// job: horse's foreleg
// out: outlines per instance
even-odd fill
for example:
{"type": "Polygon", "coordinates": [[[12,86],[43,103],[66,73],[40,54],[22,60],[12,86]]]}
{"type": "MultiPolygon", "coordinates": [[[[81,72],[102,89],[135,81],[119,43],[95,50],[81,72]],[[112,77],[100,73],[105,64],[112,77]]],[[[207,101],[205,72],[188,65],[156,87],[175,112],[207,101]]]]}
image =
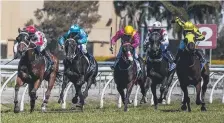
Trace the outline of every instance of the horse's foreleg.
{"type": "Polygon", "coordinates": [[[14,104],[14,113],[19,113],[20,109],[18,103],[18,95],[19,89],[23,84],[23,82],[20,77],[17,77],[16,81],[15,90],[14,104]]]}
{"type": "Polygon", "coordinates": [[[83,86],[79,85],[77,85],[76,83],[75,88],[78,92],[78,93],[80,100],[79,104],[76,106],[79,107],[81,108],[81,111],[83,111],[83,107],[85,102],[84,103],[84,98],[81,88],[83,86]]]}
{"type": "Polygon", "coordinates": [[[66,78],[68,77],[64,75],[63,78],[62,88],[58,102],[60,105],[61,101],[63,104],[64,100],[63,99],[64,95],[64,91],[66,87],[69,82],[68,78],[66,78]]]}
{"type": "Polygon", "coordinates": [[[134,82],[132,82],[128,84],[127,89],[125,101],[124,110],[126,112],[128,107],[129,106],[127,106],[130,101],[129,98],[134,84],[134,82]]]}
{"type": "Polygon", "coordinates": [[[159,108],[157,106],[158,102],[156,92],[156,84],[154,83],[152,83],[151,87],[152,95],[153,93],[154,105],[155,109],[159,108]]]}
{"type": "Polygon", "coordinates": [[[186,111],[188,105],[188,111],[191,112],[190,103],[190,98],[188,97],[188,93],[187,86],[185,85],[181,85],[181,88],[184,94],[184,98],[183,103],[181,109],[184,111],[186,111]],[[186,105],[187,102],[187,107],[186,105]]]}
{"type": "Polygon", "coordinates": [[[196,104],[199,105],[201,104],[200,93],[201,95],[201,82],[199,82],[196,86],[196,94],[197,92],[196,97],[196,104]]]}
{"type": "Polygon", "coordinates": [[[88,91],[93,83],[95,83],[96,80],[95,79],[93,76],[90,76],[88,80],[87,85],[86,87],[83,95],[84,95],[84,98],[85,100],[88,95],[88,91]]]}
{"type": "Polygon", "coordinates": [[[162,82],[162,84],[160,88],[160,98],[158,99],[158,103],[162,103],[163,97],[164,92],[168,85],[167,77],[165,77],[162,82]]]}
{"type": "Polygon", "coordinates": [[[46,110],[46,106],[48,102],[50,95],[52,89],[55,83],[56,77],[56,73],[54,72],[53,71],[50,75],[50,79],[49,79],[47,91],[45,93],[45,98],[43,102],[41,108],[42,106],[42,111],[45,111],[46,110]]]}
{"type": "Polygon", "coordinates": [[[117,84],[117,90],[119,93],[121,97],[123,104],[125,104],[125,98],[124,89],[120,88],[117,84]]]}
{"type": "Polygon", "coordinates": [[[201,111],[206,111],[205,102],[204,97],[205,99],[205,94],[207,89],[207,85],[209,82],[209,75],[205,74],[202,74],[203,80],[202,91],[201,98],[201,102],[202,108],[201,106],[201,111]]]}

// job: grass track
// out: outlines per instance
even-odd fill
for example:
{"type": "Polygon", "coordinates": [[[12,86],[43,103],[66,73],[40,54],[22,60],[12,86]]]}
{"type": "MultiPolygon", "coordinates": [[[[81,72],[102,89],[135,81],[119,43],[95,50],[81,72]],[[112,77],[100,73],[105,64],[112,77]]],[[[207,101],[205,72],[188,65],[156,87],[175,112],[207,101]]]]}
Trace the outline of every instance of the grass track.
{"type": "MultiPolygon", "coordinates": [[[[200,106],[198,106],[194,103],[192,103],[192,113],[184,112],[180,111],[180,102],[175,102],[170,105],[160,105],[156,112],[153,107],[149,106],[149,104],[145,104],[134,108],[133,105],[129,106],[129,112],[123,112],[123,107],[120,109],[117,108],[115,103],[112,103],[108,101],[105,103],[105,107],[102,109],[98,108],[100,102],[88,101],[88,105],[85,105],[84,112],[68,112],[64,113],[56,111],[60,109],[60,105],[56,103],[49,103],[48,108],[49,111],[54,111],[54,113],[42,113],[36,110],[34,113],[30,114],[28,110],[30,109],[28,105],[25,106],[26,111],[18,114],[13,114],[13,105],[1,105],[2,110],[1,111],[1,119],[2,123],[115,123],[119,122],[122,123],[224,123],[224,105],[220,101],[216,101],[212,104],[207,104],[207,112],[200,112],[200,106]]],[[[36,108],[37,109],[40,109],[40,104],[38,101],[36,108]]],[[[69,109],[69,103],[68,106],[69,109]]]]}

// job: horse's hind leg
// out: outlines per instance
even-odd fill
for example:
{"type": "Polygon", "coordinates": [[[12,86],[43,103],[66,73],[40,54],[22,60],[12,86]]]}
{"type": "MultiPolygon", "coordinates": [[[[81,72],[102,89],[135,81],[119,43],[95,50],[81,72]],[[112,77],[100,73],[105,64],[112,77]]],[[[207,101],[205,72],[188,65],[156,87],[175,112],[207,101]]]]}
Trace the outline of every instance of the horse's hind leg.
{"type": "Polygon", "coordinates": [[[61,101],[63,104],[64,91],[69,81],[67,77],[67,76],[64,75],[63,78],[62,88],[58,102],[60,105],[61,101]]]}
{"type": "Polygon", "coordinates": [[[23,82],[20,77],[17,77],[16,81],[15,90],[14,104],[14,113],[19,113],[20,109],[18,103],[18,95],[19,89],[23,84],[23,82]]]}
{"type": "Polygon", "coordinates": [[[46,92],[45,93],[45,98],[43,102],[41,107],[43,112],[46,111],[46,106],[48,102],[50,95],[52,89],[55,83],[56,78],[56,74],[57,73],[53,72],[50,74],[50,78],[48,82],[48,87],[46,92]]]}
{"type": "Polygon", "coordinates": [[[181,85],[181,88],[184,93],[184,98],[183,103],[181,107],[182,110],[185,111],[187,110],[188,107],[188,111],[191,112],[190,103],[190,98],[188,97],[188,93],[187,86],[181,85]],[[187,102],[187,107],[186,105],[187,102]]]}
{"type": "Polygon", "coordinates": [[[141,102],[140,100],[140,104],[145,103],[147,103],[147,98],[146,97],[147,91],[148,91],[150,86],[149,79],[146,79],[146,80],[145,84],[144,82],[140,83],[141,92],[143,96],[142,97],[141,102]]]}
{"type": "Polygon", "coordinates": [[[124,110],[126,113],[128,106],[126,105],[128,105],[130,101],[129,98],[134,84],[133,82],[132,82],[128,84],[127,89],[125,101],[124,110]]]}
{"type": "Polygon", "coordinates": [[[166,97],[170,86],[172,82],[172,81],[175,71],[172,71],[172,72],[169,77],[167,81],[168,81],[168,85],[166,87],[164,91],[164,94],[163,99],[166,100],[166,97]]]}

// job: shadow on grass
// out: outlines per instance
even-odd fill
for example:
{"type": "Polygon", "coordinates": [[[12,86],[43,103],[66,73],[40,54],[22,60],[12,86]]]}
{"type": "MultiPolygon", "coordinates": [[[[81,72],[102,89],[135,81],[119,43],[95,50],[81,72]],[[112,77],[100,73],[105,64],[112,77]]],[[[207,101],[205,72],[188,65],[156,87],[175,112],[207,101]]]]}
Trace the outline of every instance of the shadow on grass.
{"type": "Polygon", "coordinates": [[[163,109],[159,111],[166,112],[181,112],[181,110],[177,109],[163,109]]]}

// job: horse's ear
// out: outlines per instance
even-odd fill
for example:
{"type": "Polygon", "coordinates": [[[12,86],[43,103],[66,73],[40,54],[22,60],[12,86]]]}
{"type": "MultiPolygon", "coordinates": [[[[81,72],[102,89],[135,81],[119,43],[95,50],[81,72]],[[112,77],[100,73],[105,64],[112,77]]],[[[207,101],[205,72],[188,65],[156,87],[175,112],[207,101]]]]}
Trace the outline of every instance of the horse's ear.
{"type": "Polygon", "coordinates": [[[19,27],[18,30],[19,34],[21,31],[21,29],[19,27]]]}

